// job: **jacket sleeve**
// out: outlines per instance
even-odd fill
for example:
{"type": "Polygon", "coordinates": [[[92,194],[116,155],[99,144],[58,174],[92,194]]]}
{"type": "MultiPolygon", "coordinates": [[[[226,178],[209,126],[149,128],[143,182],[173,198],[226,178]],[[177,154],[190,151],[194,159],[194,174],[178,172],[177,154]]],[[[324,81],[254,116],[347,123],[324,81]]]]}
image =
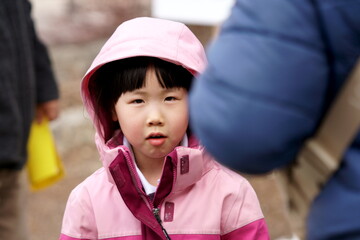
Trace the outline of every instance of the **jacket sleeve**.
{"type": "Polygon", "coordinates": [[[223,25],[218,37],[209,48],[208,55],[209,64],[206,70],[195,83],[190,96],[190,112],[192,128],[201,141],[215,158],[227,166],[240,171],[250,173],[257,173],[266,172],[289,163],[294,157],[304,139],[312,133],[320,118],[326,93],[328,72],[324,46],[318,28],[317,19],[311,1],[293,1],[281,0],[277,1],[257,0],[237,0],[228,19],[223,25]]]}
{"type": "Polygon", "coordinates": [[[80,240],[97,239],[97,231],[95,219],[93,210],[91,206],[91,201],[87,189],[81,184],[71,192],[65,210],[62,224],[61,233],[59,240],[80,240]]]}
{"type": "Polygon", "coordinates": [[[247,180],[244,179],[240,185],[239,190],[236,194],[232,194],[225,199],[224,208],[222,214],[221,236],[221,240],[234,240],[238,239],[249,240],[268,240],[270,239],[267,226],[261,210],[261,208],[255,192],[247,180]]]}
{"type": "Polygon", "coordinates": [[[31,12],[31,3],[25,0],[26,4],[25,11],[29,11],[26,15],[29,31],[32,37],[34,62],[36,85],[36,92],[37,94],[36,99],[37,103],[41,103],[60,98],[59,97],[59,93],[58,88],[47,49],[40,39],[38,38],[30,12],[31,12]]]}

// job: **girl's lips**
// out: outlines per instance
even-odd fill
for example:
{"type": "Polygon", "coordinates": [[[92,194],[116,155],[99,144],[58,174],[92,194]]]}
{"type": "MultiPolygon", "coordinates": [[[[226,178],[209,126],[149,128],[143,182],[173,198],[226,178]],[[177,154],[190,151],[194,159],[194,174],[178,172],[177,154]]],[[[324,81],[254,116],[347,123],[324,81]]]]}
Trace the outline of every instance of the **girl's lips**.
{"type": "Polygon", "coordinates": [[[147,138],[147,139],[154,138],[161,138],[165,137],[164,134],[163,134],[159,132],[152,132],[154,133],[150,133],[147,138]]]}
{"type": "Polygon", "coordinates": [[[159,146],[163,144],[165,142],[166,138],[164,137],[162,138],[148,138],[149,143],[154,146],[159,146]]]}
{"type": "Polygon", "coordinates": [[[154,146],[158,146],[162,145],[165,141],[166,140],[166,136],[165,136],[161,133],[152,133],[145,139],[148,140],[150,144],[154,146]]]}

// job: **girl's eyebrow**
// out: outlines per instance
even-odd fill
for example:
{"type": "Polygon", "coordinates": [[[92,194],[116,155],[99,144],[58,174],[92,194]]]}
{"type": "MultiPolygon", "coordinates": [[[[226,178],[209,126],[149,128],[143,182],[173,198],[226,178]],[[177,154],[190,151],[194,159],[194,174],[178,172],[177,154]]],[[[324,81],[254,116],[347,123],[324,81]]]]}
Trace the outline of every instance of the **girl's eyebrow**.
{"type": "Polygon", "coordinates": [[[133,91],[130,91],[129,93],[141,95],[146,95],[146,92],[142,90],[137,89],[133,91]]]}
{"type": "Polygon", "coordinates": [[[180,88],[182,87],[174,87],[170,88],[165,88],[164,87],[163,92],[174,92],[182,89],[180,88]]]}
{"type": "MultiPolygon", "coordinates": [[[[181,88],[179,88],[173,87],[175,88],[163,88],[161,91],[162,94],[172,92],[174,92],[181,88]]],[[[143,90],[139,89],[136,89],[136,90],[129,92],[133,94],[143,95],[147,95],[147,92],[143,90]]]]}

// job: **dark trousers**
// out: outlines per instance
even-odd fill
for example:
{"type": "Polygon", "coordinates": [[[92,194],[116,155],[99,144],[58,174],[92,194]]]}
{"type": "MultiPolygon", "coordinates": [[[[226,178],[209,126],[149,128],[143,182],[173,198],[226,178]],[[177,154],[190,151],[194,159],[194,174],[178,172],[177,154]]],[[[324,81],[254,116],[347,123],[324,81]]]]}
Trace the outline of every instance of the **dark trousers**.
{"type": "Polygon", "coordinates": [[[22,171],[5,169],[0,169],[0,239],[13,240],[25,240],[29,238],[27,238],[26,215],[26,193],[24,190],[24,184],[22,171]]]}

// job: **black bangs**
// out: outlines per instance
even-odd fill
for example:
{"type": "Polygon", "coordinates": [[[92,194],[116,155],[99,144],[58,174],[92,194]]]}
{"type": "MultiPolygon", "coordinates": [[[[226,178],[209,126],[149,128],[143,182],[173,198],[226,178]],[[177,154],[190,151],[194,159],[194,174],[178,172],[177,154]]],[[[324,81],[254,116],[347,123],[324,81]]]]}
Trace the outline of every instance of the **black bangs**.
{"type": "Polygon", "coordinates": [[[165,61],[158,59],[154,58],[152,63],[155,70],[156,76],[158,79],[161,86],[165,88],[184,88],[188,91],[190,90],[191,84],[193,77],[193,75],[187,70],[181,66],[165,61]]]}
{"type": "Polygon", "coordinates": [[[118,66],[120,70],[114,74],[114,80],[123,86],[114,86],[114,89],[120,90],[121,94],[129,91],[133,91],[137,89],[141,88],[145,86],[146,73],[149,68],[153,68],[161,86],[164,88],[184,88],[188,91],[190,90],[191,82],[193,77],[191,73],[181,66],[156,58],[150,57],[136,57],[117,61],[109,64],[114,64],[118,66]]]}
{"type": "Polygon", "coordinates": [[[109,140],[113,133],[120,126],[112,120],[112,112],[118,99],[123,93],[130,92],[145,86],[147,70],[153,68],[161,86],[164,88],[185,88],[188,92],[190,89],[193,75],[183,67],[157,58],[149,57],[133,57],[108,63],[102,66],[94,73],[89,82],[88,89],[90,94],[91,102],[100,125],[103,127],[105,140],[109,140]]]}
{"type": "Polygon", "coordinates": [[[149,68],[153,68],[161,86],[165,88],[184,88],[189,92],[193,76],[193,75],[183,67],[157,58],[149,57],[133,57],[108,63],[97,70],[94,79],[98,87],[103,89],[113,101],[111,101],[115,104],[117,100],[121,95],[122,93],[129,92],[139,89],[145,86],[146,73],[149,68]]]}

